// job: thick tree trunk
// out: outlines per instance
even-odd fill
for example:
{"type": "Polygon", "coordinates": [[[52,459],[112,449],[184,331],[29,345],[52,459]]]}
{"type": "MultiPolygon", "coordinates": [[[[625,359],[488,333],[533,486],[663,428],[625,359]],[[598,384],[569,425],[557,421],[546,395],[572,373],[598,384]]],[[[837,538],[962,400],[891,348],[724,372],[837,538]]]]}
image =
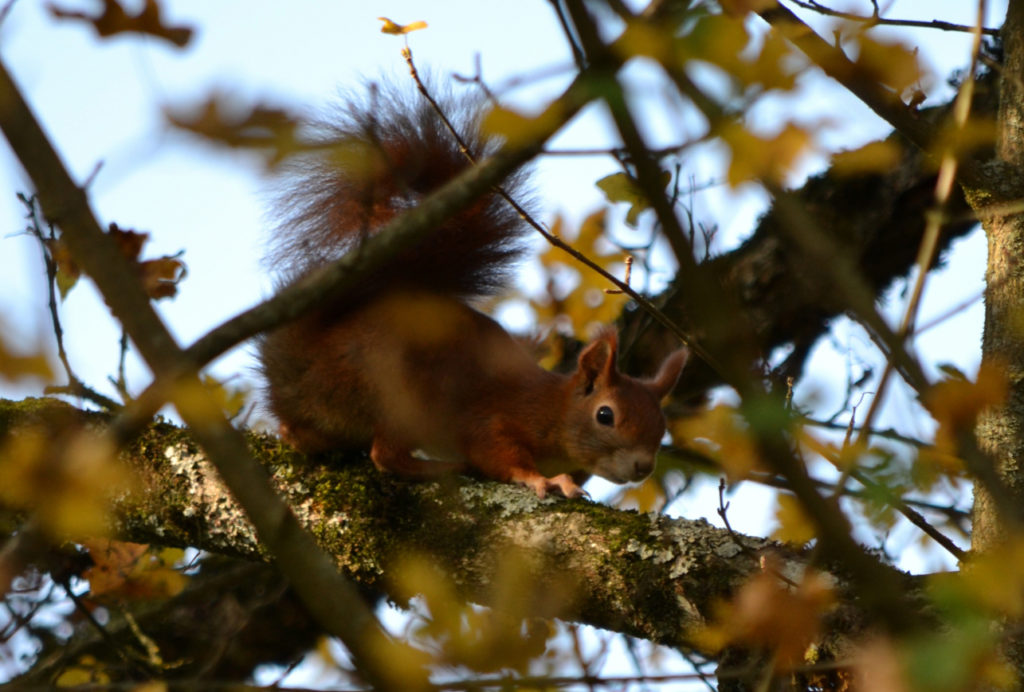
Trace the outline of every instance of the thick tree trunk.
{"type": "MultiPolygon", "coordinates": [[[[983,413],[976,430],[979,446],[996,465],[1012,507],[1024,507],[1024,438],[1021,433],[1024,420],[1024,258],[1024,215],[1017,212],[990,213],[989,209],[1024,198],[1024,52],[1024,1],[1011,0],[1002,32],[1005,52],[998,119],[997,160],[991,168],[1003,174],[993,176],[994,185],[986,191],[969,191],[970,202],[982,218],[988,241],[983,349],[983,364],[1004,370],[1009,386],[1008,396],[1004,404],[983,413]]],[[[981,551],[990,549],[1007,538],[1007,522],[1015,517],[1000,515],[992,491],[979,484],[975,496],[973,549],[981,551]]]]}

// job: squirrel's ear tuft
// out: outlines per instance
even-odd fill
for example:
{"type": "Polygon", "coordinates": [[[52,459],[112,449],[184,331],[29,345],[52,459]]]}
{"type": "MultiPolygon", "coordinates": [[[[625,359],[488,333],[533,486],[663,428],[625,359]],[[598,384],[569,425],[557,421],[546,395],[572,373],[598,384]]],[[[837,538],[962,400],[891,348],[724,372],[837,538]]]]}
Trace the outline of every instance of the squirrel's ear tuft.
{"type": "Polygon", "coordinates": [[[578,359],[578,373],[585,384],[586,392],[590,392],[599,378],[609,378],[615,373],[617,354],[617,335],[613,329],[603,330],[600,335],[584,348],[578,359]]]}
{"type": "Polygon", "coordinates": [[[689,358],[689,349],[681,348],[668,355],[663,362],[657,374],[651,379],[647,381],[647,385],[657,399],[661,399],[671,392],[677,382],[682,370],[689,358]]]}

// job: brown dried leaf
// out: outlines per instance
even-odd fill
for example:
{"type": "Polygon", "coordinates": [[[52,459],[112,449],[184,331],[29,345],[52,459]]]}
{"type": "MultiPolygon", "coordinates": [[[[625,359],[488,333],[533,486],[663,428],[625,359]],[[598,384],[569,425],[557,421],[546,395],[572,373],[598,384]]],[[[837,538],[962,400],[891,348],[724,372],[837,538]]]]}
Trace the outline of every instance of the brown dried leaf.
{"type": "Polygon", "coordinates": [[[89,599],[106,601],[129,599],[157,599],[170,597],[180,593],[189,579],[173,566],[184,555],[180,549],[153,550],[148,545],[101,539],[81,541],[89,552],[94,564],[82,575],[90,584],[89,599]]]}
{"type": "Polygon", "coordinates": [[[81,270],[73,258],[66,245],[60,239],[44,239],[44,244],[56,269],[56,281],[59,293],[62,299],[66,298],[67,293],[76,285],[81,274],[81,270]]]}
{"type": "Polygon", "coordinates": [[[720,606],[715,622],[698,633],[698,638],[711,649],[719,649],[730,644],[759,647],[776,652],[776,664],[785,669],[801,664],[809,646],[819,634],[822,616],[834,601],[832,590],[823,576],[815,572],[809,572],[795,589],[781,581],[768,559],[765,571],[755,576],[739,590],[731,602],[720,606]]]}
{"type": "Polygon", "coordinates": [[[178,285],[187,273],[186,265],[177,257],[165,256],[157,259],[143,261],[139,264],[144,290],[153,299],[170,298],[176,295],[178,285]]]}
{"type": "Polygon", "coordinates": [[[123,255],[128,259],[133,261],[137,261],[141,253],[142,248],[149,239],[149,234],[129,229],[120,229],[116,223],[111,223],[109,228],[108,233],[114,240],[123,255]]]}
{"type": "Polygon", "coordinates": [[[212,93],[206,101],[189,110],[165,108],[165,116],[172,125],[207,139],[215,143],[232,148],[259,150],[266,155],[268,165],[274,166],[302,148],[297,132],[299,124],[298,120],[283,109],[261,105],[240,104],[223,93],[212,93]]]}
{"type": "Polygon", "coordinates": [[[138,14],[129,14],[118,0],[103,0],[103,8],[99,15],[91,15],[81,12],[62,9],[54,4],[48,4],[47,9],[54,18],[83,21],[89,23],[101,38],[107,38],[123,33],[139,33],[153,36],[167,41],[181,49],[189,43],[193,33],[190,27],[165,25],[161,13],[161,8],[158,0],[146,0],[138,14]]]}

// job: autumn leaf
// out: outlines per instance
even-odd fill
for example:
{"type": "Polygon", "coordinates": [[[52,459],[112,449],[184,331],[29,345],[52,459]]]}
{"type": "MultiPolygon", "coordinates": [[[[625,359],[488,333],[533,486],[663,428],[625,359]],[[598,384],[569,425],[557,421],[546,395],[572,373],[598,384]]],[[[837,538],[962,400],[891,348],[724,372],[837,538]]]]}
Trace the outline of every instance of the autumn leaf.
{"type": "Polygon", "coordinates": [[[464,666],[478,672],[495,672],[502,669],[512,669],[526,672],[529,662],[546,651],[548,640],[558,633],[548,622],[525,616],[526,612],[556,612],[572,601],[573,588],[565,579],[545,578],[545,589],[536,589],[536,556],[511,550],[504,553],[494,571],[489,600],[506,605],[501,609],[482,609],[466,603],[450,579],[425,558],[409,554],[392,572],[402,601],[418,595],[424,607],[411,631],[419,638],[429,640],[437,653],[435,663],[464,666]]]}
{"type": "Polygon", "coordinates": [[[929,152],[938,157],[949,154],[959,158],[968,157],[990,149],[996,141],[997,135],[997,123],[993,118],[972,116],[963,126],[958,127],[951,123],[944,127],[938,129],[937,135],[929,147],[929,152]]]}
{"type": "Polygon", "coordinates": [[[230,388],[223,382],[209,375],[205,374],[200,377],[203,384],[211,394],[225,415],[230,419],[239,415],[246,404],[249,392],[244,388],[230,388]]]}
{"type": "Polygon", "coordinates": [[[778,541],[799,546],[805,545],[815,537],[815,532],[813,524],[796,497],[782,492],[777,499],[777,507],[775,517],[779,525],[772,533],[772,537],[778,541]]]}
{"type": "Polygon", "coordinates": [[[383,22],[381,33],[396,35],[403,35],[418,30],[425,29],[429,25],[424,21],[416,21],[406,25],[400,25],[385,17],[378,17],[377,19],[383,22]]]}
{"type": "Polygon", "coordinates": [[[763,37],[758,50],[750,51],[751,36],[742,19],[724,14],[709,14],[700,18],[689,32],[678,40],[675,59],[679,66],[694,60],[706,62],[719,67],[742,92],[754,88],[761,91],[772,90],[790,90],[794,88],[799,63],[793,60],[793,49],[785,39],[774,31],[763,37]]]}
{"type": "Polygon", "coordinates": [[[70,688],[91,685],[109,685],[112,679],[109,673],[107,664],[99,661],[92,655],[82,655],[73,663],[64,668],[54,681],[55,688],[70,688]]]}
{"type": "Polygon", "coordinates": [[[923,404],[938,424],[934,445],[938,452],[953,454],[957,452],[961,435],[973,431],[978,415],[987,408],[1000,404],[1007,398],[1008,384],[1005,368],[986,359],[981,365],[977,374],[976,381],[972,382],[960,376],[952,376],[934,385],[922,398],[923,404]]]}
{"type": "Polygon", "coordinates": [[[649,58],[663,64],[672,64],[677,62],[678,41],[674,33],[674,29],[671,25],[658,24],[634,18],[629,21],[624,30],[610,48],[623,59],[642,56],[649,58]]]}
{"type": "Polygon", "coordinates": [[[150,260],[140,261],[142,250],[149,238],[149,234],[119,227],[115,222],[109,226],[108,235],[113,238],[122,254],[136,267],[143,288],[149,297],[154,300],[176,296],[178,283],[185,278],[187,272],[185,265],[178,256],[166,256],[150,260]]]}
{"type": "Polygon", "coordinates": [[[103,8],[99,15],[94,15],[62,9],[54,4],[48,4],[47,9],[54,18],[82,21],[89,23],[101,38],[107,38],[124,33],[138,33],[153,36],[167,41],[179,48],[184,48],[190,41],[194,30],[184,26],[169,26],[164,23],[160,3],[156,0],[145,0],[142,9],[136,14],[129,14],[118,0],[102,0],[103,8]]]}
{"type": "Polygon", "coordinates": [[[111,498],[119,492],[126,492],[134,480],[127,469],[119,462],[110,440],[69,421],[53,421],[50,428],[27,430],[6,439],[0,447],[0,500],[12,507],[32,512],[42,527],[53,536],[62,538],[105,535],[109,528],[107,518],[111,498]]]}
{"type": "Polygon", "coordinates": [[[187,274],[186,266],[179,258],[170,256],[166,256],[156,259],[143,261],[139,265],[143,287],[149,297],[155,300],[165,298],[171,298],[176,295],[178,285],[187,274]]]}
{"type": "Polygon", "coordinates": [[[783,185],[787,176],[795,166],[798,160],[810,151],[811,137],[809,132],[791,123],[787,125],[774,136],[764,137],[755,134],[738,122],[731,121],[719,127],[718,134],[731,151],[731,160],[727,177],[729,184],[734,187],[751,180],[762,180],[778,185],[783,185]]]}
{"type": "Polygon", "coordinates": [[[959,573],[940,573],[932,576],[929,581],[929,589],[935,599],[949,608],[967,612],[986,612],[1012,618],[1024,617],[1024,537],[1018,534],[1011,537],[994,550],[975,555],[964,565],[959,573]]]}
{"type": "MultiPolygon", "coordinates": [[[[620,172],[603,177],[596,182],[597,187],[603,191],[609,202],[614,203],[627,203],[629,207],[625,221],[630,228],[637,228],[638,217],[643,212],[651,208],[649,201],[649,195],[645,193],[636,180],[631,176],[623,172],[620,172]]],[[[661,178],[662,190],[671,182],[671,172],[662,171],[661,178]]]]}
{"type": "Polygon", "coordinates": [[[289,156],[303,149],[298,136],[299,121],[282,109],[261,105],[248,105],[240,103],[221,93],[212,93],[205,102],[188,109],[164,108],[164,114],[171,125],[221,145],[233,148],[259,151],[263,153],[269,166],[276,166],[289,156]]]}
{"type": "Polygon", "coordinates": [[[93,565],[82,574],[82,578],[90,583],[89,600],[105,602],[127,600],[147,600],[168,598],[182,592],[189,579],[175,567],[185,554],[179,549],[154,549],[147,545],[102,539],[87,539],[80,542],[90,555],[93,565]]]}
{"type": "Polygon", "coordinates": [[[810,570],[795,588],[781,580],[770,556],[765,561],[766,569],[752,578],[736,593],[732,600],[719,606],[713,622],[695,633],[697,640],[710,651],[717,651],[729,645],[753,646],[776,652],[776,665],[786,670],[803,662],[805,653],[820,631],[821,619],[835,598],[826,577],[810,570]]]}
{"type": "MultiPolygon", "coordinates": [[[[23,378],[37,378],[49,382],[53,377],[53,371],[49,360],[40,347],[35,353],[22,354],[16,353],[4,338],[2,330],[0,330],[0,377],[10,382],[15,382],[23,378]]],[[[4,324],[0,322],[0,329],[4,324]]]]}
{"type": "Polygon", "coordinates": [[[108,230],[108,235],[112,237],[122,254],[129,260],[137,260],[145,243],[148,242],[149,234],[136,231],[129,229],[122,229],[115,223],[111,223],[108,230]]]}
{"type": "Polygon", "coordinates": [[[70,251],[64,243],[59,238],[47,238],[43,242],[55,268],[56,274],[55,278],[59,294],[63,300],[74,286],[76,285],[81,274],[81,270],[73,258],[70,251]]]}
{"type": "Polygon", "coordinates": [[[725,12],[733,16],[741,17],[750,12],[758,12],[772,8],[777,4],[777,0],[720,0],[720,5],[725,12]]]}
{"type": "Polygon", "coordinates": [[[508,146],[515,147],[531,143],[557,129],[564,120],[564,109],[556,102],[549,105],[541,112],[532,116],[523,114],[513,110],[501,107],[495,107],[488,111],[481,122],[480,128],[482,133],[503,138],[508,146]]]}
{"type": "Polygon", "coordinates": [[[831,171],[838,176],[853,176],[871,173],[880,173],[892,169],[900,160],[902,153],[902,146],[890,140],[881,140],[869,143],[859,148],[838,153],[833,157],[831,171]]]}
{"type": "Polygon", "coordinates": [[[732,481],[744,479],[754,470],[761,466],[760,457],[755,444],[738,411],[733,407],[722,404],[702,411],[697,415],[672,420],[669,424],[669,431],[676,445],[693,448],[715,461],[732,481]]]}
{"type": "Polygon", "coordinates": [[[859,38],[859,52],[855,63],[862,77],[883,83],[894,89],[899,94],[920,82],[924,76],[924,72],[920,64],[917,50],[899,42],[880,39],[862,33],[859,38]]]}
{"type": "Polygon", "coordinates": [[[624,508],[633,508],[642,513],[657,511],[664,506],[666,499],[664,491],[660,482],[653,477],[647,479],[641,484],[625,488],[619,495],[619,500],[615,505],[624,508]]]}

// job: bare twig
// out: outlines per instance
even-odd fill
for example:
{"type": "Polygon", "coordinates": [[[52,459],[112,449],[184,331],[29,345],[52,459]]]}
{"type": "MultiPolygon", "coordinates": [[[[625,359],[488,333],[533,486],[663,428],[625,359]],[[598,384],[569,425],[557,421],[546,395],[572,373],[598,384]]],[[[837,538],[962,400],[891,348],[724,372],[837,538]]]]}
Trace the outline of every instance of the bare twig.
{"type": "Polygon", "coordinates": [[[65,394],[90,401],[110,411],[117,411],[121,409],[121,405],[109,398],[89,387],[76,376],[71,366],[64,344],[64,334],[60,318],[56,295],[58,267],[52,253],[51,246],[56,240],[51,224],[48,235],[44,234],[38,213],[36,196],[17,195],[27,209],[26,218],[30,221],[26,231],[38,240],[47,276],[48,306],[59,359],[65,371],[68,382],[65,386],[49,386],[45,388],[46,393],[65,394]]]}
{"type": "MultiPolygon", "coordinates": [[[[867,16],[836,10],[825,6],[814,0],[789,0],[795,5],[825,15],[863,23],[867,29],[875,26],[892,26],[931,29],[947,31],[971,33],[976,30],[975,26],[963,25],[936,19],[930,20],[915,20],[884,18],[875,13],[867,16]]],[[[981,28],[981,34],[993,36],[999,36],[999,29],[993,28],[981,28]]]]}

